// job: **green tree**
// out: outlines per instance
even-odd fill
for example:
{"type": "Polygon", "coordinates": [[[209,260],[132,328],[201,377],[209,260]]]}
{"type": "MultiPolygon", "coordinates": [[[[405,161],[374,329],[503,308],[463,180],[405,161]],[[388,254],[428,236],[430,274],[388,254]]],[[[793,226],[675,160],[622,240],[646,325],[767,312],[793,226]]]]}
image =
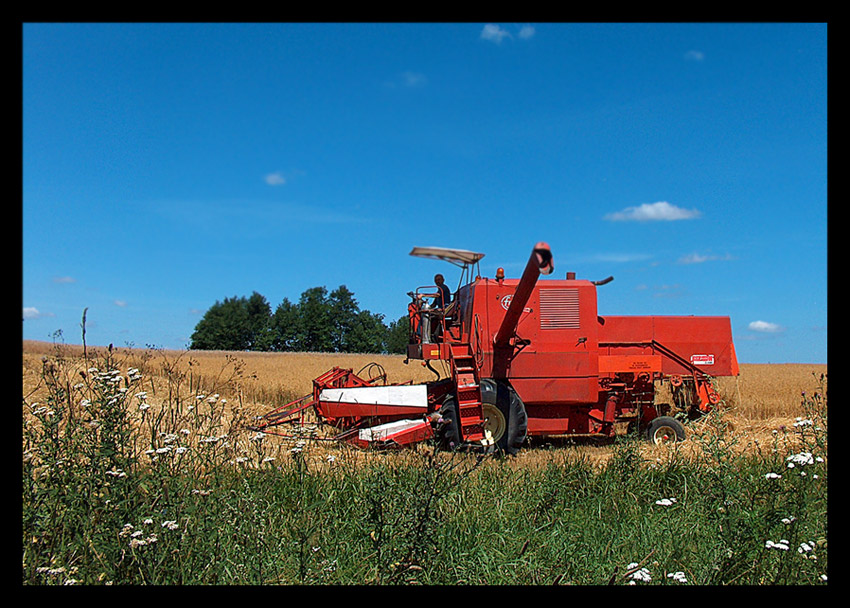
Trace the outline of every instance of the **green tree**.
{"type": "Polygon", "coordinates": [[[386,352],[393,354],[407,354],[407,348],[409,341],[409,333],[410,321],[408,315],[404,315],[397,320],[390,323],[387,331],[387,335],[385,343],[386,352]]]}
{"type": "Polygon", "coordinates": [[[271,338],[269,344],[269,349],[274,351],[283,352],[289,352],[297,350],[297,344],[299,324],[299,310],[297,305],[292,303],[285,297],[275,310],[270,320],[270,328],[271,338]]]}
{"type": "Polygon", "coordinates": [[[251,343],[251,329],[246,298],[234,298],[226,298],[223,302],[217,301],[205,314],[196,327],[191,337],[190,349],[201,350],[245,350],[249,348],[251,343]]]}
{"type": "Polygon", "coordinates": [[[255,290],[245,303],[250,334],[249,339],[248,349],[255,351],[266,351],[270,350],[273,337],[271,329],[271,308],[266,298],[257,292],[255,290]]]}
{"type": "Polygon", "coordinates": [[[383,324],[383,315],[365,310],[359,312],[353,325],[347,336],[345,352],[368,353],[381,353],[386,352],[387,327],[383,324]]]}
{"type": "Polygon", "coordinates": [[[331,348],[333,352],[356,352],[351,344],[352,333],[357,327],[360,310],[353,293],[345,285],[341,285],[331,293],[327,303],[329,311],[331,327],[331,348]]]}
{"type": "Polygon", "coordinates": [[[333,352],[333,329],[331,312],[326,287],[312,287],[301,294],[298,306],[298,322],[296,328],[295,350],[306,352],[333,352]]]}

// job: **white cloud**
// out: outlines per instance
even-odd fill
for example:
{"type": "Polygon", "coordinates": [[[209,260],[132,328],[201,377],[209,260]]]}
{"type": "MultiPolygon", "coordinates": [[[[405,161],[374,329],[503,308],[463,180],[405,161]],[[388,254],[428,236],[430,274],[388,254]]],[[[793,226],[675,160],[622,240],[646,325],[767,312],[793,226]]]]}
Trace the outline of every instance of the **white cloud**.
{"type": "Polygon", "coordinates": [[[764,333],[776,333],[782,331],[782,327],[774,323],[759,320],[749,323],[748,328],[753,331],[764,333]]]}
{"type": "Polygon", "coordinates": [[[685,55],[685,59],[687,60],[700,62],[704,60],[705,56],[702,51],[694,50],[689,50],[685,55]]]}
{"type": "Polygon", "coordinates": [[[113,301],[113,302],[115,306],[122,307],[122,308],[127,306],[127,302],[123,300],[117,299],[113,301]]]}
{"type": "Polygon", "coordinates": [[[601,253],[594,256],[594,260],[599,262],[616,263],[624,263],[642,261],[650,259],[652,255],[641,253],[622,253],[611,252],[607,253],[601,253]]]}
{"type": "Polygon", "coordinates": [[[37,308],[33,307],[23,307],[23,320],[31,319],[29,320],[41,318],[43,315],[39,312],[37,308]]]}
{"type": "Polygon", "coordinates": [[[277,171],[266,175],[264,179],[267,184],[273,186],[277,186],[285,184],[286,180],[281,173],[282,172],[277,171]]]}
{"type": "Polygon", "coordinates": [[[55,277],[53,280],[54,283],[61,284],[66,284],[75,283],[76,281],[77,280],[72,277],[68,276],[63,276],[65,277],[55,277]]]}
{"type": "Polygon", "coordinates": [[[724,260],[726,261],[734,259],[729,253],[723,256],[713,255],[702,255],[697,253],[693,253],[682,257],[678,261],[679,264],[696,264],[711,261],[724,260]]]}
{"type": "Polygon", "coordinates": [[[536,31],[534,27],[530,25],[526,25],[521,27],[518,35],[520,39],[530,39],[535,35],[536,31]]]}
{"type": "Polygon", "coordinates": [[[500,45],[504,38],[510,38],[511,36],[506,30],[495,24],[486,24],[482,30],[480,36],[481,38],[495,43],[500,45]]]}
{"type": "Polygon", "coordinates": [[[612,221],[672,221],[698,218],[702,215],[698,210],[694,209],[689,210],[678,207],[665,201],[648,204],[647,203],[634,207],[628,207],[621,211],[608,214],[603,218],[612,221]]]}
{"type": "Polygon", "coordinates": [[[401,77],[403,85],[411,88],[424,86],[427,82],[427,79],[424,74],[410,71],[407,71],[401,74],[401,77]]]}

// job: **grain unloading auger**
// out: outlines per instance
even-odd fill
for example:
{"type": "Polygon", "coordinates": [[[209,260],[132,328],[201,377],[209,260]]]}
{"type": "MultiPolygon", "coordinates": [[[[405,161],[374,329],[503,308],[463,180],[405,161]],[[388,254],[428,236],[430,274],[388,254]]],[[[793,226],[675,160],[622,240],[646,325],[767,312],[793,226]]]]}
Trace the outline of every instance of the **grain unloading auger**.
{"type": "Polygon", "coordinates": [[[541,241],[533,249],[520,279],[506,279],[500,267],[494,279],[480,277],[479,262],[484,253],[439,248],[414,248],[411,255],[448,261],[462,268],[460,285],[446,308],[435,308],[438,292],[435,286],[419,287],[412,293],[408,309],[410,324],[408,356],[431,368],[431,361],[443,361],[449,371],[444,378],[421,384],[388,384],[384,373],[365,380],[351,370],[334,368],[315,380],[312,394],[262,417],[255,428],[268,433],[282,423],[300,419],[311,408],[320,420],[340,429],[339,438],[361,446],[405,446],[436,438],[444,447],[483,446],[514,454],[528,437],[573,435],[613,437],[620,426],[637,427],[650,441],[682,440],[685,433],[681,419],[698,416],[720,401],[711,378],[739,375],[729,317],[685,316],[598,316],[597,287],[610,281],[579,280],[570,271],[565,278],[539,281],[540,275],[551,275],[554,268],[550,247],[541,241]],[[657,387],[668,383],[674,404],[656,403],[657,387]]]}

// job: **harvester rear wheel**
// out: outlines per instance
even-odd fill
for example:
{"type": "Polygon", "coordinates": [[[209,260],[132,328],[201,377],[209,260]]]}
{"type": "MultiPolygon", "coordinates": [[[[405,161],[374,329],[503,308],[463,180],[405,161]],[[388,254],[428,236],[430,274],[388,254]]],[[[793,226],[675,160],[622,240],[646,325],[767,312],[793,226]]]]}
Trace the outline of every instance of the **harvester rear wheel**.
{"type": "Polygon", "coordinates": [[[659,416],[651,421],[647,427],[646,432],[646,439],[657,445],[670,442],[681,441],[685,440],[685,429],[681,422],[670,416],[659,416]]]}
{"type": "Polygon", "coordinates": [[[509,384],[491,379],[482,379],[480,383],[482,406],[482,412],[486,420],[485,427],[489,430],[493,437],[494,444],[497,450],[512,455],[517,453],[525,441],[527,434],[528,419],[524,405],[518,395],[509,384]]]}

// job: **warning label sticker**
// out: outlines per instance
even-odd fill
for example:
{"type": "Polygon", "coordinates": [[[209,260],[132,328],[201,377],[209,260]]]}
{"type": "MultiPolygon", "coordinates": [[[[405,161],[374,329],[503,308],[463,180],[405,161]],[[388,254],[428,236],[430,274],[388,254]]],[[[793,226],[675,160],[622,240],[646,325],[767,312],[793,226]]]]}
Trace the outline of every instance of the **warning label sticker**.
{"type": "Polygon", "coordinates": [[[690,357],[691,363],[695,365],[713,365],[715,361],[714,354],[695,354],[690,357]]]}

